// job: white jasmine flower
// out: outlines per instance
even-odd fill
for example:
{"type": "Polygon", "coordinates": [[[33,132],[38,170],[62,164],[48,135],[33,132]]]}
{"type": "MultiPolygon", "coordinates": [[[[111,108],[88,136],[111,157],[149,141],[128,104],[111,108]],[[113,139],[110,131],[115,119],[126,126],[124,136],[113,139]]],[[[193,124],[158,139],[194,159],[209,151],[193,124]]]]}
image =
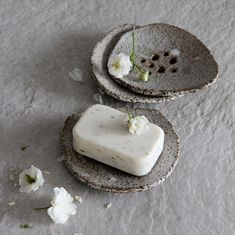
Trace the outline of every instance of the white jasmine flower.
{"type": "Polygon", "coordinates": [[[170,53],[171,55],[175,56],[179,56],[180,54],[180,50],[177,48],[175,48],[171,50],[170,53]]]}
{"type": "Polygon", "coordinates": [[[103,104],[103,100],[101,94],[99,93],[97,93],[93,95],[93,99],[101,104],[103,104]]]}
{"type": "Polygon", "coordinates": [[[36,191],[39,187],[43,185],[44,181],[41,170],[33,166],[32,166],[28,169],[26,169],[20,174],[19,179],[19,185],[21,186],[19,190],[22,194],[24,192],[28,193],[32,191],[36,191]]]}
{"type": "Polygon", "coordinates": [[[64,224],[68,219],[70,215],[72,215],[76,214],[76,206],[73,202],[73,199],[69,193],[62,187],[58,188],[59,187],[55,187],[54,190],[54,196],[52,202],[51,200],[51,205],[52,205],[47,211],[48,214],[54,222],[56,224],[64,224]]]}
{"type": "Polygon", "coordinates": [[[149,77],[149,71],[145,70],[147,71],[143,72],[140,76],[140,80],[144,81],[148,81],[149,77]]]}
{"type": "Polygon", "coordinates": [[[117,55],[111,55],[108,62],[108,70],[110,74],[117,78],[121,78],[129,73],[132,67],[132,64],[130,60],[129,56],[126,55],[122,53],[121,53],[117,55]]]}
{"type": "Polygon", "coordinates": [[[135,116],[137,117],[132,117],[130,118],[129,116],[128,124],[128,128],[130,133],[132,134],[136,134],[138,135],[148,130],[148,122],[149,122],[147,118],[144,116],[135,116]]]}
{"type": "Polygon", "coordinates": [[[75,81],[82,82],[83,82],[83,75],[82,71],[78,68],[74,68],[72,72],[69,72],[69,77],[75,81]]]}

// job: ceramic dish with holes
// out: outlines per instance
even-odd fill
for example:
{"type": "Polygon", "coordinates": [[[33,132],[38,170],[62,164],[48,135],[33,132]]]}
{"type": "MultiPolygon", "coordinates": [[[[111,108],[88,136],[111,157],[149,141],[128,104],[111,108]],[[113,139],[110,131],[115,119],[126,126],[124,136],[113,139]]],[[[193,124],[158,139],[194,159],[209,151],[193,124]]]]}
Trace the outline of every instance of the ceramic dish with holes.
{"type": "Polygon", "coordinates": [[[140,103],[156,103],[158,102],[172,100],[181,95],[179,94],[174,94],[167,96],[161,97],[163,96],[148,96],[131,92],[126,88],[121,86],[112,79],[109,74],[107,70],[107,64],[108,58],[111,52],[121,36],[132,29],[134,25],[126,24],[117,27],[108,33],[102,40],[97,43],[92,52],[91,58],[92,72],[92,76],[96,83],[103,92],[112,97],[118,100],[127,102],[140,103]]]}
{"type": "MultiPolygon", "coordinates": [[[[149,80],[150,81],[144,82],[139,79],[137,72],[132,72],[122,78],[113,78],[117,82],[131,91],[146,95],[171,95],[177,93],[191,92],[209,85],[214,81],[218,73],[218,66],[210,52],[203,43],[190,33],[180,28],[171,25],[159,23],[142,26],[135,29],[135,52],[136,56],[135,63],[151,73],[149,80]]],[[[128,31],[122,35],[110,55],[122,53],[129,55],[131,50],[132,31],[128,31]]]]}
{"type": "MultiPolygon", "coordinates": [[[[91,187],[101,190],[112,192],[117,192],[121,193],[143,191],[151,188],[157,185],[166,179],[171,174],[177,163],[179,155],[179,146],[178,137],[171,124],[158,110],[142,109],[129,109],[130,112],[135,115],[145,115],[149,120],[162,128],[165,134],[164,146],[163,151],[150,173],[144,176],[138,177],[139,176],[134,176],[91,159],[80,154],[74,151],[72,143],[72,130],[74,126],[79,119],[80,115],[73,115],[67,118],[61,134],[61,143],[63,148],[64,160],[66,165],[76,178],[91,187]]],[[[119,109],[122,111],[126,111],[126,109],[119,109]]]]}

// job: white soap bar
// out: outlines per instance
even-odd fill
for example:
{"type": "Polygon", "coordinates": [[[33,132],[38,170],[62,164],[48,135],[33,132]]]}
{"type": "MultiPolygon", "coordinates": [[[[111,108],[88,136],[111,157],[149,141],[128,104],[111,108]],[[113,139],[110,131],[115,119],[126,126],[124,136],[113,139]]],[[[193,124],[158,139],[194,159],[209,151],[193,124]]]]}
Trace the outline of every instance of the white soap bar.
{"type": "Polygon", "coordinates": [[[154,124],[150,123],[147,131],[138,135],[134,135],[129,132],[127,127],[128,115],[115,109],[102,105],[98,104],[92,106],[84,112],[82,116],[74,127],[73,130],[73,146],[75,150],[83,155],[96,160],[134,175],[140,176],[148,174],[159,157],[163,149],[164,137],[164,133],[161,128],[154,124]]]}

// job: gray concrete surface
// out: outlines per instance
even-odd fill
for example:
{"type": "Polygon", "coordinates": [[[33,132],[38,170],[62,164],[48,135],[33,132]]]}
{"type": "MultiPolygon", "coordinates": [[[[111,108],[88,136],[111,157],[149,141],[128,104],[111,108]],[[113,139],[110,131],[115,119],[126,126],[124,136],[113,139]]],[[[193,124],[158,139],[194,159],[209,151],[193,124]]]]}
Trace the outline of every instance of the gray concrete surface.
{"type": "MultiPolygon", "coordinates": [[[[175,1],[169,0],[153,1],[102,1],[59,1],[1,0],[0,5],[0,158],[0,234],[6,235],[29,234],[40,234],[68,235],[80,232],[85,235],[97,234],[130,235],[142,234],[179,235],[228,235],[235,234],[235,134],[235,78],[235,1],[215,0],[206,0],[193,1],[189,0],[175,1]],[[185,28],[202,40],[211,50],[219,65],[219,79],[212,87],[191,95],[187,95],[171,102],[165,102],[158,105],[147,105],[152,108],[157,108],[171,120],[180,137],[181,153],[179,162],[174,172],[163,184],[149,191],[133,194],[114,194],[97,191],[89,188],[75,179],[60,161],[55,160],[61,155],[59,136],[65,118],[72,113],[82,110],[95,102],[92,97],[98,90],[91,78],[89,60],[92,47],[110,29],[125,22],[143,24],[154,22],[165,22],[185,28]],[[32,210],[33,207],[44,206],[50,199],[53,186],[63,186],[73,195],[79,194],[83,199],[83,203],[78,205],[77,215],[71,217],[66,225],[54,225],[45,212],[32,210]],[[20,194],[19,190],[9,178],[9,169],[14,166],[24,170],[32,164],[51,173],[44,175],[47,183],[37,192],[24,195],[20,194]],[[68,73],[75,67],[81,68],[85,75],[85,84],[77,83],[68,77],[68,73]],[[32,224],[32,229],[20,229],[20,224],[32,224]],[[112,207],[106,210],[103,205],[112,202],[112,207]],[[24,151],[20,150],[21,145],[30,146],[24,151]],[[9,201],[15,201],[15,206],[8,206],[9,201]]],[[[123,106],[127,105],[105,97],[104,104],[123,106]]]]}

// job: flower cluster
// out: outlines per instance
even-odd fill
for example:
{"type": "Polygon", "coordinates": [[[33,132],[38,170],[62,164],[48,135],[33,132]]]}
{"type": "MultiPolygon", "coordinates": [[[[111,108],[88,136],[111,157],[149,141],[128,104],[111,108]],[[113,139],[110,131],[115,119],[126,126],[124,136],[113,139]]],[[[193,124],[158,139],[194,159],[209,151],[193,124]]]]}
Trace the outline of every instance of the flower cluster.
{"type": "MultiPolygon", "coordinates": [[[[64,224],[68,219],[70,215],[72,215],[76,214],[76,206],[73,202],[73,198],[63,187],[57,188],[59,187],[55,187],[53,191],[54,191],[54,195],[52,200],[51,202],[51,206],[49,206],[41,208],[35,208],[35,210],[38,210],[47,209],[47,213],[51,218],[54,222],[56,224],[64,224]]],[[[19,183],[20,187],[19,191],[22,193],[28,193],[32,191],[36,191],[38,188],[44,184],[44,179],[41,170],[33,166],[32,166],[28,169],[26,169],[20,174],[19,179],[19,183]]]]}
{"type": "Polygon", "coordinates": [[[128,56],[123,53],[115,54],[111,55],[108,61],[108,65],[107,63],[109,73],[113,76],[117,78],[121,78],[124,76],[129,74],[131,70],[136,70],[139,76],[139,79],[143,81],[148,81],[149,77],[149,71],[142,68],[135,63],[135,39],[134,30],[133,28],[132,35],[132,49],[130,55],[128,56]]]}
{"type": "Polygon", "coordinates": [[[128,115],[129,119],[128,120],[128,129],[131,134],[136,134],[138,135],[147,131],[149,126],[148,125],[149,121],[148,120],[145,116],[141,115],[143,116],[137,116],[135,117],[129,114],[128,115]]]}

